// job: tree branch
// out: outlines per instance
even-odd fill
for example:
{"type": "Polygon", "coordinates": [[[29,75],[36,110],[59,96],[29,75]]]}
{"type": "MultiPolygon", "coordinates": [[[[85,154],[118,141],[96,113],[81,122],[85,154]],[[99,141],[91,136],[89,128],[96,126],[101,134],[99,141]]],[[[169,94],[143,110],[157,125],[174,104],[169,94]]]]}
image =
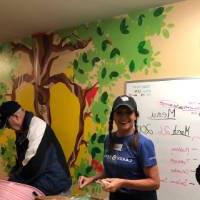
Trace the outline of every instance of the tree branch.
{"type": "Polygon", "coordinates": [[[91,40],[92,39],[87,39],[89,40],[77,41],[78,42],[74,44],[70,42],[65,44],[64,45],[64,40],[61,40],[58,45],[53,45],[52,47],[52,51],[57,53],[58,52],[62,52],[66,50],[68,50],[72,51],[85,48],[89,43],[91,40]]]}
{"type": "Polygon", "coordinates": [[[12,43],[12,48],[14,53],[20,51],[28,55],[30,59],[31,63],[33,63],[33,53],[32,49],[28,48],[28,47],[21,43],[16,43],[12,42],[11,45],[12,43]]]}
{"type": "Polygon", "coordinates": [[[89,112],[85,112],[84,115],[84,121],[87,117],[91,117],[91,114],[93,113],[89,112]]]}
{"type": "Polygon", "coordinates": [[[50,87],[48,86],[52,84],[63,83],[72,93],[73,91],[72,85],[73,87],[78,86],[78,85],[72,82],[66,75],[67,74],[61,73],[60,74],[56,74],[51,76],[51,77],[48,78],[48,80],[44,81],[43,85],[45,86],[43,87],[50,87]]]}
{"type": "Polygon", "coordinates": [[[56,57],[52,57],[49,61],[48,64],[45,64],[44,69],[43,68],[42,73],[40,77],[41,77],[42,82],[48,79],[49,77],[50,72],[54,61],[60,57],[58,56],[54,56],[56,57]]]}
{"type": "Polygon", "coordinates": [[[28,83],[32,81],[33,79],[33,75],[28,74],[24,74],[16,78],[14,77],[12,77],[13,86],[12,89],[12,93],[11,95],[13,100],[17,99],[16,98],[16,92],[17,88],[19,88],[23,82],[28,82],[28,83]]]}

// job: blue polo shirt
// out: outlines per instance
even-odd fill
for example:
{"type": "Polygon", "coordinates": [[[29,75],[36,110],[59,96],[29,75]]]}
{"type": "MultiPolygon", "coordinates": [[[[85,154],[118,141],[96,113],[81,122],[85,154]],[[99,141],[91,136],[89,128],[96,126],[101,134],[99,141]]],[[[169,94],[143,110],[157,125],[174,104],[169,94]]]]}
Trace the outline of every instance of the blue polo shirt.
{"type": "MultiPolygon", "coordinates": [[[[118,178],[134,180],[138,179],[142,179],[146,178],[142,168],[147,167],[151,167],[157,165],[154,146],[153,142],[143,134],[139,133],[139,138],[137,150],[136,152],[133,148],[133,140],[134,134],[122,137],[118,137],[113,133],[113,150],[109,152],[109,145],[110,143],[108,135],[105,140],[104,153],[104,166],[105,172],[107,177],[112,178],[118,178]]],[[[145,200],[155,200],[157,199],[155,191],[140,191],[132,189],[125,188],[121,188],[118,192],[129,194],[137,196],[145,196],[138,199],[145,200]]]]}

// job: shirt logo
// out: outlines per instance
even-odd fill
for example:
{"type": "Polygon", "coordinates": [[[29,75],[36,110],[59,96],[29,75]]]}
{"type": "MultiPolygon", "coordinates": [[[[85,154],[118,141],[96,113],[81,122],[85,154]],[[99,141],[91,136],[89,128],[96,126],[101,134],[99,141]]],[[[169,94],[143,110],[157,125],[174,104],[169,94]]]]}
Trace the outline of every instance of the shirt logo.
{"type": "Polygon", "coordinates": [[[116,160],[117,156],[115,155],[113,155],[112,158],[112,160],[116,160]]]}
{"type": "Polygon", "coordinates": [[[122,149],[123,144],[114,144],[114,145],[113,149],[117,151],[121,151],[122,149]]]}
{"type": "Polygon", "coordinates": [[[113,155],[109,155],[108,154],[104,155],[105,158],[109,160],[116,161],[120,161],[132,163],[133,161],[133,159],[131,158],[126,158],[121,156],[113,155]]]}

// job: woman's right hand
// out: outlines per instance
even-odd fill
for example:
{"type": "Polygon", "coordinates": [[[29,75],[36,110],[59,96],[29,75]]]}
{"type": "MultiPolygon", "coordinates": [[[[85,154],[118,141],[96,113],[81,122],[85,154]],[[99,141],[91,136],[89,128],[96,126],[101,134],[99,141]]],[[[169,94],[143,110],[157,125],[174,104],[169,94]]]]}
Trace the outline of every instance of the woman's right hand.
{"type": "Polygon", "coordinates": [[[78,182],[80,190],[81,189],[93,182],[93,177],[90,177],[80,176],[78,182]]]}

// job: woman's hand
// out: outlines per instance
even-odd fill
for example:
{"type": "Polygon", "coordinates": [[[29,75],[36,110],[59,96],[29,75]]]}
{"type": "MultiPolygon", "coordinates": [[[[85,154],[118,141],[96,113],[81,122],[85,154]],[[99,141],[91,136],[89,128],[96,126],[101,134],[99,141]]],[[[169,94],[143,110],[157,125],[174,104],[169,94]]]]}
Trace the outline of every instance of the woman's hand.
{"type": "Polygon", "coordinates": [[[102,188],[107,192],[114,192],[120,188],[122,187],[123,179],[115,178],[107,178],[105,179],[101,179],[102,188]]]}
{"type": "Polygon", "coordinates": [[[80,176],[78,182],[79,188],[81,189],[93,182],[93,177],[90,177],[80,176]]]}

